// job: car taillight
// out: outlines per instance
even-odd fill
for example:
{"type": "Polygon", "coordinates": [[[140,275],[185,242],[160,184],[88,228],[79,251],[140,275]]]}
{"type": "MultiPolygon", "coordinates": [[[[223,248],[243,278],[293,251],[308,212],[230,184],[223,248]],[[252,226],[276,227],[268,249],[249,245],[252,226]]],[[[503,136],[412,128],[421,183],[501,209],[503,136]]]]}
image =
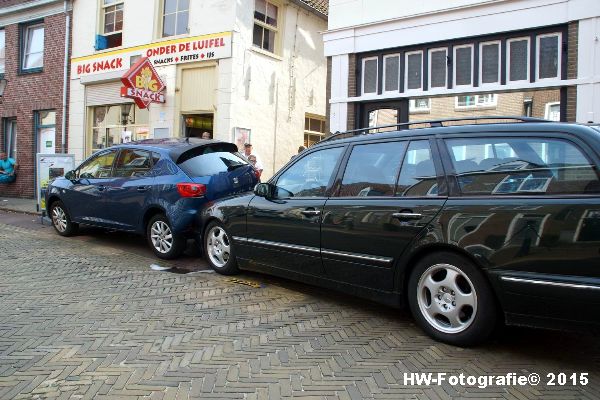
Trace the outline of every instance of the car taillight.
{"type": "Polygon", "coordinates": [[[200,197],[206,194],[206,186],[202,184],[188,183],[179,183],[176,185],[179,193],[182,197],[200,197]]]}

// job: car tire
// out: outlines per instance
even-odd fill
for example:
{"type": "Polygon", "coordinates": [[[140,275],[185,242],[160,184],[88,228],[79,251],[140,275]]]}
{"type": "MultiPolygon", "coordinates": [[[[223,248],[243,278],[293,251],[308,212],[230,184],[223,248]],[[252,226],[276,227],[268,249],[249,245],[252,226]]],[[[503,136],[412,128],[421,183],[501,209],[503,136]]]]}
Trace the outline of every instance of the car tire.
{"type": "Polygon", "coordinates": [[[147,241],[156,256],[162,259],[173,259],[178,257],[185,249],[186,245],[186,241],[184,237],[173,233],[172,225],[164,214],[156,214],[149,222],[146,229],[147,241]]]}
{"type": "Polygon", "coordinates": [[[458,346],[473,346],[486,340],[494,330],[497,320],[497,309],[495,299],[491,287],[481,271],[469,260],[457,254],[449,252],[437,252],[421,259],[415,267],[410,276],[408,284],[408,302],[412,313],[418,325],[430,336],[439,341],[458,346]]]}
{"type": "Polygon", "coordinates": [[[49,212],[52,223],[53,226],[59,235],[67,237],[76,234],[78,230],[78,224],[72,222],[70,215],[62,201],[58,200],[52,203],[50,207],[50,212],[49,212]]]}
{"type": "Polygon", "coordinates": [[[234,246],[230,236],[223,226],[214,221],[210,223],[205,231],[204,240],[204,247],[205,257],[212,269],[221,274],[226,275],[234,275],[240,273],[235,256],[234,246]]]}

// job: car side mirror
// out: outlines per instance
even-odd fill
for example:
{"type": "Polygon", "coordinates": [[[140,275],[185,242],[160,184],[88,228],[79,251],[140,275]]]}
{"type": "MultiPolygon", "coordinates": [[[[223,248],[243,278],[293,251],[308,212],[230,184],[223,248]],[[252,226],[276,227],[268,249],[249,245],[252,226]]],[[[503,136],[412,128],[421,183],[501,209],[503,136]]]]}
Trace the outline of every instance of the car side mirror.
{"type": "Polygon", "coordinates": [[[269,199],[273,198],[275,190],[275,186],[269,183],[260,183],[255,186],[254,191],[255,195],[269,199]]]}
{"type": "Polygon", "coordinates": [[[76,174],[77,173],[73,170],[70,170],[64,175],[66,179],[70,180],[72,181],[77,179],[76,174]]]}

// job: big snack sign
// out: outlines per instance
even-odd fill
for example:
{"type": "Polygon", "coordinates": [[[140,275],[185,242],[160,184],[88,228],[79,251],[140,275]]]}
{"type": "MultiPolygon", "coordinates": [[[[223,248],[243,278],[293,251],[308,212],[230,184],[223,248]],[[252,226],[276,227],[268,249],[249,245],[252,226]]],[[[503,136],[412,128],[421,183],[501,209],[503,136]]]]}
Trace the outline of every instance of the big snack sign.
{"type": "Polygon", "coordinates": [[[147,108],[151,102],[160,103],[165,103],[164,92],[165,86],[160,77],[152,65],[148,58],[142,58],[135,63],[131,68],[121,79],[124,85],[121,89],[121,96],[125,97],[132,98],[138,107],[142,109],[147,108]]]}
{"type": "Polygon", "coordinates": [[[176,64],[209,60],[232,57],[232,32],[223,32],[221,33],[175,39],[127,48],[104,52],[81,57],[73,57],[72,62],[72,78],[76,79],[80,77],[129,70],[132,66],[130,62],[132,57],[147,57],[154,67],[176,64]]]}

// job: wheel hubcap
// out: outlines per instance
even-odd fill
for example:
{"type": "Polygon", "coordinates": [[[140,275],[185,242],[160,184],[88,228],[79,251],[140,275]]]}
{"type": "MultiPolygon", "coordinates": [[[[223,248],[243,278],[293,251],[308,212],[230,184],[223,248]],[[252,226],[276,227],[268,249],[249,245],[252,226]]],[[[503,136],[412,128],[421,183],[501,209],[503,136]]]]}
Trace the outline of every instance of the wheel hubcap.
{"type": "Polygon", "coordinates": [[[167,253],[171,250],[173,243],[173,237],[172,233],[168,224],[163,221],[156,221],[151,228],[151,240],[154,247],[158,252],[163,253],[167,253]]]}
{"type": "Polygon", "coordinates": [[[59,206],[57,206],[52,209],[52,218],[53,224],[60,233],[65,232],[65,231],[67,227],[67,219],[66,214],[63,209],[59,206]]]}
{"type": "Polygon", "coordinates": [[[219,227],[214,227],[208,232],[207,239],[207,252],[210,259],[214,266],[218,268],[224,267],[227,263],[230,256],[231,246],[229,238],[223,229],[219,227]]]}
{"type": "Polygon", "coordinates": [[[471,281],[465,273],[457,267],[449,264],[436,264],[427,269],[418,282],[417,298],[420,311],[430,325],[436,329],[445,333],[459,333],[468,328],[474,320],[477,310],[477,294],[471,281]]]}

